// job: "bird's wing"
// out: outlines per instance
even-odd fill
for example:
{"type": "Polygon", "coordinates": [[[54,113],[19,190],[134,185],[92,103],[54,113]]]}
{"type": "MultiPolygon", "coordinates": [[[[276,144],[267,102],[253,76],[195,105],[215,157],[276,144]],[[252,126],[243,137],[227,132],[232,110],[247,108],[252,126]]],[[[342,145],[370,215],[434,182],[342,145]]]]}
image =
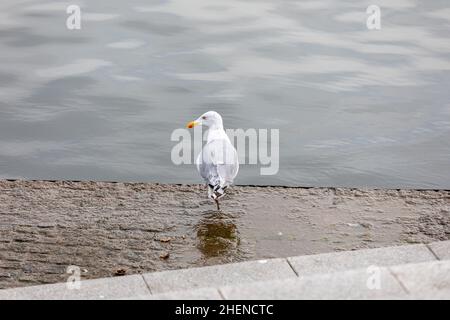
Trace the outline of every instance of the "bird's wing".
{"type": "Polygon", "coordinates": [[[207,183],[213,186],[219,185],[224,186],[232,183],[238,172],[239,166],[237,153],[235,149],[229,141],[224,139],[219,139],[217,140],[213,140],[209,142],[203,147],[202,151],[197,159],[197,167],[200,174],[207,183]]]}

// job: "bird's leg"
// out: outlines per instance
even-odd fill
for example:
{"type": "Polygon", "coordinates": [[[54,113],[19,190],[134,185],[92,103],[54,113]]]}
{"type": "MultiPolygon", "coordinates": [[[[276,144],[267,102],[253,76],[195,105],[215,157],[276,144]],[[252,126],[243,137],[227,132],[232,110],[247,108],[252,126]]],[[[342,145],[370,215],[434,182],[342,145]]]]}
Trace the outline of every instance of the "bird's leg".
{"type": "Polygon", "coordinates": [[[217,210],[220,211],[219,201],[217,198],[215,199],[214,200],[217,206],[217,210]]]}

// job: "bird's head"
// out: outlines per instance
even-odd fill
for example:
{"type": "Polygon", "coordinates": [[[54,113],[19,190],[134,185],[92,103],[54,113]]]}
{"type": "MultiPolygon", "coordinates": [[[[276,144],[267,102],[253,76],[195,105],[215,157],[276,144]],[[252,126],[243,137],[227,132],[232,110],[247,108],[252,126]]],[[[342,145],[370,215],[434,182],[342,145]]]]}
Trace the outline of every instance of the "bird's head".
{"type": "Polygon", "coordinates": [[[214,111],[208,111],[199,117],[197,120],[189,122],[187,125],[187,128],[192,128],[198,125],[202,125],[211,128],[217,127],[218,128],[223,128],[223,125],[222,118],[219,113],[218,113],[214,111]]]}

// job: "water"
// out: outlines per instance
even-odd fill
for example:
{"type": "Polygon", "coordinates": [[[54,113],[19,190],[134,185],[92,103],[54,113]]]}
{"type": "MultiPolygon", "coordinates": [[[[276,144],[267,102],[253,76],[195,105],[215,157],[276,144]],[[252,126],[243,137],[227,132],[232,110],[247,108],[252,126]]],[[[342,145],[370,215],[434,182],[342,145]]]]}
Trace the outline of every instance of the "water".
{"type": "Polygon", "coordinates": [[[409,187],[416,188],[450,188],[450,7],[448,1],[377,0],[382,16],[382,30],[367,30],[365,8],[374,1],[239,1],[235,0],[157,1],[76,1],[82,8],[82,30],[69,31],[66,27],[66,7],[75,2],[2,0],[0,9],[0,178],[144,181],[182,183],[201,182],[192,165],[174,166],[170,160],[170,152],[175,143],[169,140],[172,131],[210,109],[222,113],[227,128],[276,128],[280,130],[280,170],[276,176],[260,176],[258,166],[243,166],[235,183],[273,185],[409,187]]]}

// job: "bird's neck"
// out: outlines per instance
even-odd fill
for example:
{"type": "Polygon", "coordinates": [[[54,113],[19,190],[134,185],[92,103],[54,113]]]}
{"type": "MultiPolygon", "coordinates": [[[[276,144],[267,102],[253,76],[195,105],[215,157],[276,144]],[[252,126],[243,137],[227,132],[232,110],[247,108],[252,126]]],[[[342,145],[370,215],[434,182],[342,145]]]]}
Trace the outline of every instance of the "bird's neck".
{"type": "Polygon", "coordinates": [[[209,129],[210,131],[215,130],[219,130],[224,131],[223,124],[221,123],[215,123],[213,124],[209,127],[209,129]]]}
{"type": "Polygon", "coordinates": [[[222,139],[227,136],[224,130],[222,125],[221,124],[217,126],[213,126],[209,127],[207,134],[207,142],[217,139],[222,139]]]}
{"type": "Polygon", "coordinates": [[[209,129],[212,130],[222,130],[222,131],[224,130],[223,125],[222,119],[217,119],[210,125],[209,129]]]}

